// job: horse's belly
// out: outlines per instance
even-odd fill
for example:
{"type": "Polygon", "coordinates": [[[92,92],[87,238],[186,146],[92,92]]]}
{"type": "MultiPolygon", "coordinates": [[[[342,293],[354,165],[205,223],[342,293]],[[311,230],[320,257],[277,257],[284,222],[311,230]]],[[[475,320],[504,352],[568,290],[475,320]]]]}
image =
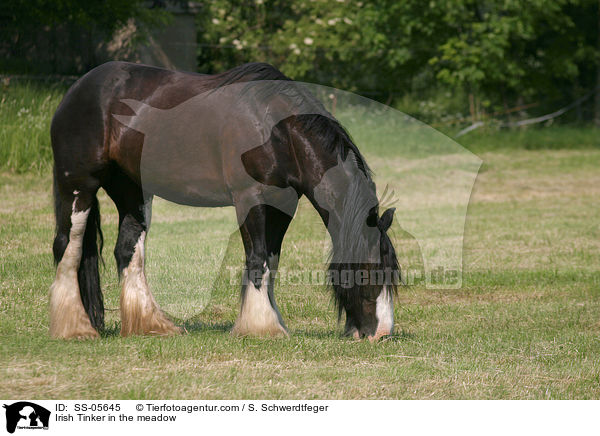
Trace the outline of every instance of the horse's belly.
{"type": "Polygon", "coordinates": [[[180,204],[199,207],[216,207],[229,206],[233,204],[231,196],[224,183],[219,180],[215,180],[198,178],[186,178],[174,177],[174,175],[163,177],[155,177],[157,174],[150,176],[143,177],[142,184],[145,191],[170,201],[180,204]]]}

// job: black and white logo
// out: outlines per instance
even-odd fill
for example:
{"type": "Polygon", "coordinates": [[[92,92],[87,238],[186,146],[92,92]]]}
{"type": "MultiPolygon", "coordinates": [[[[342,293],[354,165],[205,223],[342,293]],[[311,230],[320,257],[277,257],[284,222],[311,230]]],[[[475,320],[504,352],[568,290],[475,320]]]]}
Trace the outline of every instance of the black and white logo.
{"type": "Polygon", "coordinates": [[[45,408],[34,403],[23,401],[3,406],[6,410],[6,429],[10,434],[14,433],[16,429],[48,429],[51,412],[45,408]]]}

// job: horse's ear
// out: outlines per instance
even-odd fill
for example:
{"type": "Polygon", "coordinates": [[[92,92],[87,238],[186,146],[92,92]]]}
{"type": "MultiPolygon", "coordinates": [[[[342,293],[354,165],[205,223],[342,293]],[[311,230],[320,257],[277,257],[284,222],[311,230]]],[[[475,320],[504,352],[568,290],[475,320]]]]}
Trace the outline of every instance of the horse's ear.
{"type": "Polygon", "coordinates": [[[395,212],[395,208],[388,208],[382,215],[379,220],[378,226],[380,230],[384,232],[388,230],[392,224],[394,212],[395,212]]]}

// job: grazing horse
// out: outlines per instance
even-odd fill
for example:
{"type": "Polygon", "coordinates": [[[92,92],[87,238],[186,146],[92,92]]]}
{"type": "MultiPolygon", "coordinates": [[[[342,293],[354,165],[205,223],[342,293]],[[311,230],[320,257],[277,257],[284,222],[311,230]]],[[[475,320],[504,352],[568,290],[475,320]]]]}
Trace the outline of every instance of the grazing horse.
{"type": "Polygon", "coordinates": [[[181,332],[162,312],[147,285],[144,270],[144,244],[150,223],[152,198],[155,194],[174,202],[202,207],[234,206],[246,256],[239,315],[233,327],[234,334],[267,336],[288,335],[275,301],[273,285],[283,238],[301,196],[305,195],[318,212],[332,239],[332,257],[328,272],[339,314],[346,313],[345,335],[374,339],[393,333],[393,301],[399,269],[394,249],[386,232],[392,224],[393,208],[380,214],[373,180],[364,158],[343,127],[329,114],[315,96],[272,66],[264,63],[246,64],[217,75],[191,74],[124,62],[109,62],[90,71],[70,88],[52,119],[51,136],[54,159],[54,187],[56,231],[53,249],[57,270],[50,292],[50,335],[59,338],[95,338],[104,325],[103,299],[99,282],[98,261],[102,246],[99,207],[96,194],[101,186],[118,207],[119,231],[114,253],[122,285],[120,303],[121,335],[144,334],[169,335],[181,332]]]}

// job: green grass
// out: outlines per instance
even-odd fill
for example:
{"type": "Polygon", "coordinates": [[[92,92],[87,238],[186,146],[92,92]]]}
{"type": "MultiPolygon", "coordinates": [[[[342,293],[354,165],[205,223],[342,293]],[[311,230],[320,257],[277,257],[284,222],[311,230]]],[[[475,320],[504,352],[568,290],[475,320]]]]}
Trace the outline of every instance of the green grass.
{"type": "MultiPolygon", "coordinates": [[[[100,340],[79,342],[52,340],[48,337],[47,292],[54,273],[51,257],[53,223],[48,174],[1,174],[0,243],[0,375],[0,398],[265,398],[503,398],[507,399],[600,398],[600,254],[597,200],[600,188],[600,151],[590,150],[562,151],[520,151],[483,154],[485,166],[475,185],[466,226],[463,288],[456,290],[429,290],[420,284],[401,289],[395,310],[397,336],[377,344],[342,339],[329,294],[319,286],[280,284],[276,296],[291,333],[290,339],[238,339],[228,333],[238,311],[238,287],[228,282],[229,272],[212,289],[216,252],[223,253],[227,245],[227,210],[198,210],[156,201],[149,240],[147,269],[151,286],[160,304],[184,324],[188,333],[175,338],[118,337],[118,282],[110,253],[116,238],[116,211],[105,195],[101,194],[106,264],[101,276],[108,310],[108,329],[100,340]],[[223,235],[221,246],[207,244],[207,231],[223,235]]],[[[303,201],[284,243],[281,269],[294,270],[320,264],[324,250],[315,248],[323,235],[315,212],[303,201]]],[[[403,265],[419,263],[419,250],[414,240],[395,225],[394,238],[403,265]]],[[[241,247],[237,236],[228,247],[230,265],[239,265],[241,247]]],[[[384,171],[382,163],[374,155],[368,159],[376,170],[384,171]]]]}
{"type": "MultiPolygon", "coordinates": [[[[472,194],[465,227],[463,288],[455,290],[430,290],[420,283],[400,289],[395,309],[396,336],[376,344],[343,339],[329,292],[317,285],[280,282],[275,293],[291,334],[289,339],[239,339],[228,334],[239,309],[238,285],[229,281],[241,270],[242,252],[239,236],[229,238],[233,217],[230,209],[193,209],[156,200],[148,243],[146,268],[151,287],[160,305],[188,331],[174,338],[119,337],[118,305],[120,289],[112,256],[116,235],[116,210],[104,193],[100,193],[106,265],[101,274],[107,312],[107,328],[99,341],[58,341],[48,338],[47,292],[54,276],[51,249],[54,228],[47,130],[52,111],[60,99],[60,90],[10,84],[2,93],[0,111],[1,142],[0,206],[0,398],[285,398],[330,399],[391,398],[416,399],[496,398],[509,399],[600,399],[600,234],[598,204],[600,189],[600,156],[594,130],[559,127],[484,135],[476,131],[462,138],[484,161],[472,194]]],[[[327,249],[324,229],[311,205],[303,200],[284,242],[280,270],[292,272],[323,268],[327,249]]],[[[369,133],[355,123],[351,129],[379,180],[395,185],[400,198],[409,166],[390,146],[398,137],[384,128],[368,148],[369,133]]],[[[419,268],[422,262],[418,242],[395,222],[391,232],[403,268],[419,268]]]]}
{"type": "Polygon", "coordinates": [[[468,149],[476,153],[501,150],[542,150],[575,149],[600,149],[600,129],[589,126],[554,125],[549,127],[533,126],[524,128],[495,130],[491,128],[483,128],[470,132],[459,138],[459,142],[468,149]]]}
{"type": "Polygon", "coordinates": [[[0,83],[0,168],[20,172],[35,170],[39,172],[50,167],[52,159],[49,130],[52,116],[66,90],[65,86],[57,84],[51,85],[28,83],[12,83],[0,83]]]}

